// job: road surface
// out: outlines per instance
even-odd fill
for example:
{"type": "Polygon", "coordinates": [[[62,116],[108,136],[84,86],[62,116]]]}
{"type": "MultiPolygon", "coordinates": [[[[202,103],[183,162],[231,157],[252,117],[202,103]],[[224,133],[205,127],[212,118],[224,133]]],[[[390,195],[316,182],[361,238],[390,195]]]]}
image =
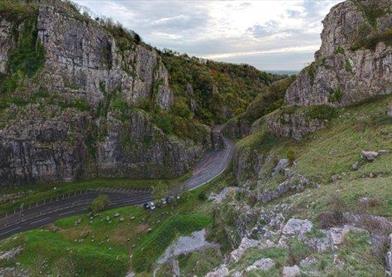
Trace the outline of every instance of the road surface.
{"type": "MultiPolygon", "coordinates": [[[[106,188],[100,188],[95,190],[90,190],[83,192],[77,192],[66,197],[57,199],[21,210],[0,219],[0,239],[3,239],[16,233],[40,227],[55,221],[63,217],[82,213],[87,211],[91,202],[99,195],[105,194],[109,197],[110,203],[110,208],[132,205],[140,205],[153,199],[150,189],[138,189],[106,188]]],[[[224,138],[224,149],[217,151],[210,151],[196,164],[191,177],[182,184],[171,190],[170,194],[177,194],[195,189],[207,183],[222,173],[228,166],[231,161],[234,149],[234,144],[229,140],[224,138]]]]}

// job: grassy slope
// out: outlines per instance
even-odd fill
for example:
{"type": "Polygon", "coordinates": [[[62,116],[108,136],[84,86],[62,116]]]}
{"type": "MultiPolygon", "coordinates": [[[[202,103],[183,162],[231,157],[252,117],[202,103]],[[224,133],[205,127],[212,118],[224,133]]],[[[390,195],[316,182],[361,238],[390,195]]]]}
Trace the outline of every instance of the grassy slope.
{"type": "MultiPolygon", "coordinates": [[[[268,153],[276,158],[273,163],[265,165],[266,173],[262,174],[257,188],[261,190],[275,187],[282,181],[283,177],[271,177],[270,172],[278,158],[286,158],[288,150],[293,150],[297,159],[293,169],[299,173],[319,183],[321,188],[309,188],[303,193],[283,197],[264,206],[264,208],[271,208],[280,203],[286,203],[291,205],[289,217],[309,218],[318,225],[320,213],[333,210],[338,200],[343,211],[376,215],[392,218],[392,191],[390,185],[392,181],[392,153],[384,154],[371,163],[362,161],[360,154],[362,150],[392,150],[392,120],[385,114],[392,97],[388,96],[374,99],[367,102],[340,110],[337,118],[330,121],[327,128],[310,135],[302,141],[298,142],[287,139],[274,139],[267,133],[263,127],[256,133],[238,142],[238,146],[242,149],[257,149],[259,153],[268,153]],[[365,197],[371,200],[373,204],[367,207],[362,206],[359,200],[365,197]],[[357,171],[352,171],[352,166],[356,161],[361,165],[357,171]],[[331,176],[338,175],[338,180],[333,182],[331,176]]],[[[321,254],[313,253],[307,254],[316,257],[319,261],[309,269],[317,270],[326,275],[335,276],[384,276],[383,258],[373,254],[369,241],[369,235],[365,233],[351,233],[337,252],[337,257],[346,264],[343,268],[339,268],[334,261],[334,253],[329,252],[321,254]]],[[[292,255],[284,249],[272,249],[266,251],[250,250],[244,259],[254,260],[261,257],[270,257],[270,252],[278,251],[285,253],[274,258],[278,265],[269,272],[267,276],[279,276],[283,264],[287,264],[289,260],[282,261],[282,255],[288,256],[292,255]]],[[[235,265],[240,269],[252,262],[244,260],[235,265]]],[[[264,276],[261,272],[254,276],[264,276]]]]}
{"type": "MultiPolygon", "coordinates": [[[[199,194],[206,191],[217,190],[229,180],[231,176],[225,176],[204,187],[186,194],[177,202],[167,207],[158,209],[153,212],[147,211],[139,207],[126,207],[105,211],[93,217],[88,215],[74,216],[59,220],[54,224],[45,228],[29,231],[0,242],[0,251],[8,250],[21,244],[25,250],[15,259],[6,263],[11,266],[18,262],[24,267],[29,269],[35,277],[45,273],[49,274],[64,273],[69,276],[123,276],[131,268],[138,272],[149,271],[156,258],[160,256],[171,242],[180,235],[185,235],[209,225],[211,221],[211,203],[200,199],[199,194]]],[[[182,266],[190,267],[186,261],[182,266]]],[[[214,264],[210,264],[207,269],[211,269],[214,264]]],[[[142,277],[147,273],[141,273],[142,277]]]]}

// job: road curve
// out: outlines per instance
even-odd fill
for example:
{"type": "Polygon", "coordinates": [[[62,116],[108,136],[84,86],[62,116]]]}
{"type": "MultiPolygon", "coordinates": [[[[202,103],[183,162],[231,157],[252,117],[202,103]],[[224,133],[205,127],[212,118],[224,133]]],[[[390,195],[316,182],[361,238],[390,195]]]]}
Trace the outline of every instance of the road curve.
{"type": "MultiPolygon", "coordinates": [[[[146,189],[122,189],[103,188],[95,190],[91,190],[81,193],[76,193],[64,199],[59,198],[54,201],[31,207],[7,216],[0,219],[0,240],[17,233],[40,227],[64,217],[82,213],[87,211],[90,204],[98,195],[103,194],[109,195],[110,203],[110,208],[132,205],[139,205],[152,200],[153,198],[150,190],[146,189]]],[[[207,183],[224,172],[229,165],[233,155],[234,149],[234,143],[224,137],[224,146],[222,150],[208,152],[196,165],[193,170],[192,176],[183,183],[170,191],[171,194],[178,194],[187,191],[193,190],[207,183]]]]}

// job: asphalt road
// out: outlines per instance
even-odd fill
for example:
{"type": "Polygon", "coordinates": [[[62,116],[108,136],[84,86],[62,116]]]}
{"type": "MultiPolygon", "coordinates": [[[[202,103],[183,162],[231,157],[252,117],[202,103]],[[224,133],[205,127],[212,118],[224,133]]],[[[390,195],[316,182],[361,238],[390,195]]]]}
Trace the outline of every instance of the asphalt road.
{"type": "MultiPolygon", "coordinates": [[[[101,189],[91,190],[74,194],[66,197],[57,199],[21,210],[0,219],[0,240],[19,232],[25,231],[43,226],[55,221],[63,217],[82,213],[87,211],[90,204],[98,195],[104,194],[108,195],[110,202],[110,208],[132,205],[139,205],[152,200],[152,195],[150,190],[146,189],[127,189],[99,188],[101,189]]],[[[177,194],[195,189],[207,183],[222,173],[228,166],[232,158],[234,150],[234,145],[229,139],[224,139],[224,149],[207,153],[197,164],[194,169],[191,177],[179,186],[171,190],[170,194],[177,194]]]]}

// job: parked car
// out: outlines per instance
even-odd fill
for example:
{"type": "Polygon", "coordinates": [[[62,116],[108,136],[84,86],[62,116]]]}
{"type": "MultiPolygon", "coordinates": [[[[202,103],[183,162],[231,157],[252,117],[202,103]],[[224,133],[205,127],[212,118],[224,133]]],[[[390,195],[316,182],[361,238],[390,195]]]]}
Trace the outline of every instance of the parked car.
{"type": "Polygon", "coordinates": [[[155,203],[151,201],[147,202],[143,205],[145,209],[154,210],[155,208],[155,203]]]}

